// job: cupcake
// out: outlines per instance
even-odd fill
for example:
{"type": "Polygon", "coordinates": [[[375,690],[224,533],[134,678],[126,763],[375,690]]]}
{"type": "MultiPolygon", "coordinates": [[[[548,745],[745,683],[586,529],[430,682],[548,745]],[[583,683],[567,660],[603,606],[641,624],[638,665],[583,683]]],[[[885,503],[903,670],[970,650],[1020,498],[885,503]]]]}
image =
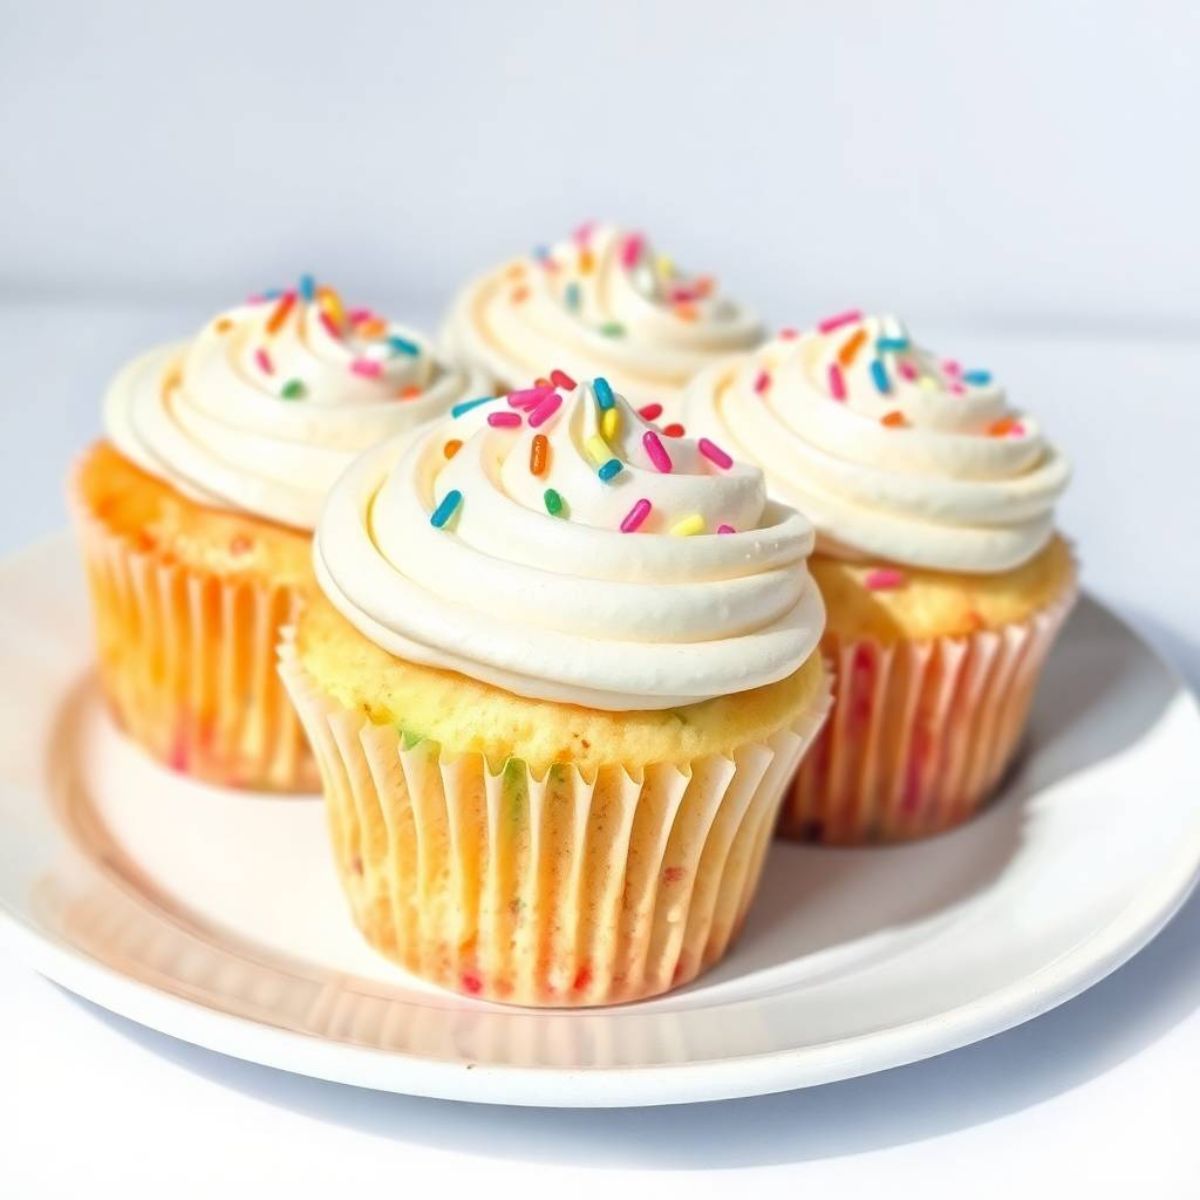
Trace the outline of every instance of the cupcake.
{"type": "Polygon", "coordinates": [[[336,293],[305,278],[298,289],[257,298],[210,321],[191,341],[155,348],[126,365],[111,383],[103,405],[107,437],[88,450],[74,469],[69,496],[91,591],[102,687],[115,718],[128,734],[162,762],[197,778],[226,785],[281,791],[310,790],[318,784],[315,766],[275,669],[280,626],[292,621],[311,582],[311,534],[324,493],[359,451],[444,412],[478,385],[468,374],[439,360],[424,337],[363,310],[346,312],[336,293]]]}
{"type": "Polygon", "coordinates": [[[980,809],[1014,756],[1041,667],[1077,592],[1073,554],[1054,529],[1054,508],[1070,470],[1033,419],[1010,408],[1004,392],[987,371],[962,368],[915,345],[898,319],[846,313],[798,336],[788,331],[753,354],[729,360],[703,373],[689,389],[685,409],[689,426],[721,439],[731,453],[762,466],[772,496],[807,513],[819,534],[811,569],[827,602],[828,621],[822,647],[835,675],[835,705],[824,732],[799,772],[781,819],[784,834],[827,842],[850,843],[918,837],[951,827],[980,809]]]}
{"type": "Polygon", "coordinates": [[[820,597],[805,566],[814,535],[806,518],[768,499],[760,471],[736,464],[713,443],[663,439],[600,378],[577,386],[558,372],[561,388],[537,387],[474,406],[463,405],[413,440],[393,442],[364,455],[333,488],[318,528],[314,554],[320,590],[281,649],[281,670],[316,752],[328,803],[334,854],[354,920],[370,945],[416,974],[461,993],[528,1005],[593,1005],[648,997],[685,983],[721,957],[744,920],[786,785],[826,711],[827,684],[817,648],[823,621],[820,597]]]}
{"type": "Polygon", "coordinates": [[[442,338],[449,355],[487,374],[498,389],[515,388],[555,361],[578,378],[602,375],[617,389],[637,398],[649,418],[675,422],[682,388],[698,371],[728,354],[754,347],[764,339],[758,320],[718,291],[712,276],[683,273],[639,235],[608,225],[589,223],[560,244],[508,262],[468,284],[457,297],[444,324],[442,338]]]}

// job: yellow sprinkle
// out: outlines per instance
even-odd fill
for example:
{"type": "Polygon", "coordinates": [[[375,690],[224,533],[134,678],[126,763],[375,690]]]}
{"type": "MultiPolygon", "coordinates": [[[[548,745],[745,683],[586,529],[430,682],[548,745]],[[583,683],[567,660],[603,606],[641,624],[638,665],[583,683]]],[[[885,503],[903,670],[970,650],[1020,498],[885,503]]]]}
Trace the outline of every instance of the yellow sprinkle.
{"type": "Polygon", "coordinates": [[[691,536],[703,532],[705,528],[704,518],[698,514],[693,514],[675,523],[670,529],[671,534],[677,536],[691,536]]]}
{"type": "Polygon", "coordinates": [[[657,257],[656,263],[658,274],[662,277],[669,278],[674,275],[674,263],[670,256],[660,253],[657,257]]]}
{"type": "Polygon", "coordinates": [[[324,285],[317,288],[317,293],[323,303],[324,308],[333,323],[340,328],[345,324],[345,311],[343,303],[337,291],[331,287],[324,285]]]}
{"type": "Polygon", "coordinates": [[[598,465],[607,461],[611,456],[609,449],[602,437],[597,434],[593,434],[586,440],[585,447],[588,453],[598,465]]]}
{"type": "Polygon", "coordinates": [[[610,442],[616,437],[619,429],[619,412],[615,407],[604,411],[601,417],[601,431],[605,439],[610,442]]]}

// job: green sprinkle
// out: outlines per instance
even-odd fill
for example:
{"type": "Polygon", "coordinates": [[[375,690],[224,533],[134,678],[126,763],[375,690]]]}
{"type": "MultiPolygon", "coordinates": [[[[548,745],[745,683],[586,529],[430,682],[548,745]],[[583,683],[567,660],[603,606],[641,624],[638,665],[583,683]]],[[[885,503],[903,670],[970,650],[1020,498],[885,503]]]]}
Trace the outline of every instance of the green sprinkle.
{"type": "Polygon", "coordinates": [[[544,503],[549,514],[557,516],[563,511],[563,500],[559,493],[553,488],[547,488],[544,493],[544,503]]]}
{"type": "Polygon", "coordinates": [[[282,398],[291,400],[303,398],[306,393],[306,388],[303,382],[298,379],[291,379],[284,384],[281,392],[282,398]]]}
{"type": "Polygon", "coordinates": [[[607,322],[599,327],[599,332],[603,335],[609,337],[623,337],[626,331],[624,325],[618,322],[607,322]]]}

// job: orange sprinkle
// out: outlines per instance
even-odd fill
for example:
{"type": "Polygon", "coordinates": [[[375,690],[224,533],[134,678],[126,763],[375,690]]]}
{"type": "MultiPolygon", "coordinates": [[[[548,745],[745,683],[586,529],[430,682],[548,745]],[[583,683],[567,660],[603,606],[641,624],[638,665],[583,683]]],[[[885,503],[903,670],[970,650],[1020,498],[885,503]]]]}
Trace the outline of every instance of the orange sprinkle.
{"type": "Polygon", "coordinates": [[[218,333],[224,333],[233,327],[233,321],[229,318],[221,318],[216,323],[215,328],[218,333]]]}
{"type": "Polygon", "coordinates": [[[674,306],[675,315],[682,320],[687,321],[694,321],[698,319],[698,311],[692,303],[682,302],[674,306]]]}
{"type": "Polygon", "coordinates": [[[884,415],[881,419],[881,423],[886,427],[891,428],[901,428],[906,426],[907,422],[903,413],[897,410],[893,410],[884,415]]]}
{"type": "Polygon", "coordinates": [[[463,444],[460,439],[451,439],[444,444],[443,452],[447,460],[453,459],[461,448],[463,444]]]}
{"type": "Polygon", "coordinates": [[[554,387],[553,383],[547,377],[538,377],[534,383],[534,388],[542,388],[549,389],[554,387]]]}
{"type": "Polygon", "coordinates": [[[344,325],[346,316],[344,305],[338,292],[330,286],[322,285],[317,290],[317,294],[321,299],[324,309],[332,322],[340,328],[344,325]]]}
{"type": "Polygon", "coordinates": [[[548,440],[545,435],[539,434],[534,437],[531,445],[530,458],[530,470],[536,476],[541,477],[545,472],[547,466],[549,450],[548,440]]]}
{"type": "Polygon", "coordinates": [[[578,267],[581,274],[587,275],[593,271],[595,264],[595,259],[594,254],[590,248],[585,247],[580,250],[579,256],[578,267]]]}
{"type": "Polygon", "coordinates": [[[266,333],[273,335],[279,331],[296,301],[295,293],[289,291],[278,301],[266,324],[266,333]]]}
{"type": "Polygon", "coordinates": [[[525,273],[525,265],[519,261],[510,265],[505,272],[506,277],[515,280],[523,277],[525,273]]]}
{"type": "Polygon", "coordinates": [[[407,385],[400,390],[398,394],[399,398],[405,400],[414,399],[422,394],[422,390],[420,386],[416,385],[407,385]]]}
{"type": "Polygon", "coordinates": [[[1007,417],[996,420],[988,425],[986,431],[987,435],[993,437],[1003,437],[1008,436],[1017,430],[1019,426],[1019,422],[1015,419],[1011,417],[1007,417]]]}
{"type": "Polygon", "coordinates": [[[838,353],[838,361],[842,367],[847,368],[852,366],[859,351],[868,339],[865,329],[860,328],[843,344],[838,353]]]}
{"type": "Polygon", "coordinates": [[[359,337],[370,339],[382,337],[387,331],[387,324],[381,318],[373,317],[359,323],[356,328],[356,332],[359,337]]]}
{"type": "Polygon", "coordinates": [[[526,300],[529,295],[529,288],[522,286],[515,289],[511,294],[510,298],[512,303],[518,304],[526,300]]]}
{"type": "Polygon", "coordinates": [[[716,282],[711,276],[703,276],[696,279],[692,285],[692,289],[698,298],[706,298],[712,294],[716,286],[716,282]]]}

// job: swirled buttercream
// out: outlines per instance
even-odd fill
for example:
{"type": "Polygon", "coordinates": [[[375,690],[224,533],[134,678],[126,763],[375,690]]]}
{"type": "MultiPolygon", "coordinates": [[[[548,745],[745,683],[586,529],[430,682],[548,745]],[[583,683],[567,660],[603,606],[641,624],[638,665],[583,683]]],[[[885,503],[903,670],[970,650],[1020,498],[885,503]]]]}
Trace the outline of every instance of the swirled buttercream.
{"type": "Polygon", "coordinates": [[[200,504],[246,512],[297,528],[313,529],[325,492],[358,452],[435,416],[482,386],[478,378],[439,359],[423,336],[362,310],[345,312],[335,292],[305,280],[299,289],[252,301],[212,320],[189,342],[159,347],[130,362],[114,378],[104,399],[107,436],[126,457],[200,504]]]}
{"type": "Polygon", "coordinates": [[[753,353],[715,365],[692,381],[684,403],[688,429],[721,438],[735,456],[762,466],[772,495],[806,513],[817,527],[819,550],[845,556],[878,558],[919,568],[980,573],[1001,572],[1031,559],[1052,535],[1054,506],[1069,478],[1069,468],[1032,417],[1014,411],[987,372],[962,368],[917,346],[898,319],[849,313],[802,334],[785,334],[753,353]]]}
{"type": "Polygon", "coordinates": [[[815,649],[823,626],[822,602],[805,564],[813,543],[813,528],[803,516],[767,498],[759,469],[734,463],[717,444],[662,436],[601,379],[577,385],[534,388],[472,407],[464,405],[414,438],[395,440],[361,457],[332,490],[318,528],[314,554],[318,579],[331,601],[365,636],[400,658],[459,672],[521,695],[609,710],[664,709],[765,685],[792,674],[815,649]]]}
{"type": "Polygon", "coordinates": [[[591,223],[563,242],[507,264],[469,283],[455,300],[442,330],[447,353],[485,372],[501,387],[513,386],[554,364],[580,377],[604,376],[636,402],[677,403],[679,391],[698,371],[720,357],[756,346],[764,334],[758,320],[718,290],[711,277],[688,275],[654,250],[641,235],[591,223]]]}

